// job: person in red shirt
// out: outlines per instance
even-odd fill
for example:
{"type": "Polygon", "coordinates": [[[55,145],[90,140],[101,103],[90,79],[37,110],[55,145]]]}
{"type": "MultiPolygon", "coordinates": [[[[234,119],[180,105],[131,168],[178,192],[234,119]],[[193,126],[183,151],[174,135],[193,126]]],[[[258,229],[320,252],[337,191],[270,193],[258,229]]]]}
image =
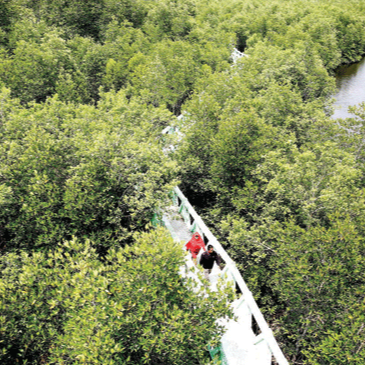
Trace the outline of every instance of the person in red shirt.
{"type": "Polygon", "coordinates": [[[198,232],[194,232],[193,236],[189,242],[185,245],[186,250],[190,251],[191,255],[192,255],[192,259],[195,265],[197,265],[197,256],[202,248],[205,252],[206,250],[204,241],[198,232]]]}

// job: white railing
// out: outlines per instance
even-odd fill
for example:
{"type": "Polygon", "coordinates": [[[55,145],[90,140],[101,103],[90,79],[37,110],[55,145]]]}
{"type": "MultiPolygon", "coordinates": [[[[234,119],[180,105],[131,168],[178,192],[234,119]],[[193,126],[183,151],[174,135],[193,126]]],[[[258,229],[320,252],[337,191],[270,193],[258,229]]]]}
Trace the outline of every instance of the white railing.
{"type": "Polygon", "coordinates": [[[232,58],[234,65],[237,61],[237,60],[243,57],[248,57],[247,55],[242,52],[241,53],[238,49],[234,48],[231,54],[231,58],[232,58]]]}
{"type": "Polygon", "coordinates": [[[243,327],[249,327],[254,337],[253,343],[254,351],[257,355],[256,360],[252,360],[251,364],[258,365],[270,365],[276,362],[279,365],[288,365],[288,362],[284,356],[273,335],[258,306],[234,262],[229,256],[222,246],[208,228],[178,187],[175,187],[173,191],[173,200],[186,225],[190,231],[199,232],[201,236],[205,239],[206,243],[212,245],[225,262],[225,266],[222,273],[227,275],[229,279],[234,281],[235,285],[238,287],[242,294],[235,306],[236,314],[238,318],[238,324],[243,327]],[[256,336],[253,329],[253,317],[261,334],[256,336]]]}
{"type": "MultiPolygon", "coordinates": [[[[216,358],[218,354],[221,365],[270,365],[274,364],[283,365],[289,365],[274,337],[258,306],[234,262],[229,256],[222,246],[202,220],[178,187],[175,187],[172,193],[172,198],[188,229],[192,232],[198,232],[203,237],[206,243],[212,245],[224,261],[225,266],[221,273],[230,282],[239,289],[242,294],[240,298],[232,304],[237,318],[236,326],[239,326],[239,332],[235,331],[240,337],[240,333],[249,333],[252,340],[250,344],[244,344],[249,353],[244,361],[235,358],[227,359],[223,342],[224,336],[220,348],[210,348],[211,355],[216,358]],[[254,320],[258,329],[253,330],[254,320]],[[260,332],[257,336],[254,332],[260,332]]],[[[234,48],[231,55],[234,65],[240,58],[248,56],[234,48]]],[[[168,126],[163,130],[162,134],[173,134],[179,130],[175,127],[168,126]]],[[[174,239],[178,241],[178,238],[167,220],[162,223],[169,229],[174,239]]],[[[164,149],[166,153],[175,150],[176,147],[172,145],[164,149]]],[[[183,114],[177,118],[182,120],[183,114]]]]}

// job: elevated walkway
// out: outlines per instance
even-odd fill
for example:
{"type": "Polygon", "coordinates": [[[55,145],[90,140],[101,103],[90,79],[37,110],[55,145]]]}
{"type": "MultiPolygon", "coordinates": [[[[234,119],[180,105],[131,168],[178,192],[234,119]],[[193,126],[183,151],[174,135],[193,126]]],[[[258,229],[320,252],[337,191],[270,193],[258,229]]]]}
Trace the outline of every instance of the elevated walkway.
{"type": "MultiPolygon", "coordinates": [[[[288,365],[288,362],[284,356],[252,295],[233,261],[196,212],[177,186],[173,192],[173,204],[165,210],[162,219],[163,223],[169,230],[175,240],[184,244],[190,240],[193,232],[199,232],[206,244],[212,245],[217,253],[221,256],[225,263],[224,269],[220,270],[218,266],[214,265],[210,279],[213,290],[220,276],[228,285],[232,285],[242,293],[238,299],[231,304],[238,320],[222,321],[227,330],[221,341],[221,346],[209,349],[213,359],[218,359],[217,363],[224,365],[288,365]]],[[[187,267],[195,267],[189,255],[185,258],[187,267]]],[[[189,275],[194,275],[194,270],[189,272],[189,275]]],[[[183,268],[182,275],[186,275],[183,268]]],[[[199,280],[197,274],[195,280],[199,280]]]]}
{"type": "Polygon", "coordinates": [[[234,48],[231,54],[231,58],[232,58],[234,65],[240,58],[244,57],[248,57],[247,55],[242,52],[241,52],[236,48],[234,48]]]}

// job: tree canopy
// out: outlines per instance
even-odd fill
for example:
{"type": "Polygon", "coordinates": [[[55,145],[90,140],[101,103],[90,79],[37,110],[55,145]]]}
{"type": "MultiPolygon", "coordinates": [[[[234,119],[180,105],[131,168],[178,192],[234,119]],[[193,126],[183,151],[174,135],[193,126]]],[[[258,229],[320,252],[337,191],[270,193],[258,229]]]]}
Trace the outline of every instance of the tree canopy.
{"type": "Polygon", "coordinates": [[[196,282],[191,279],[183,279],[178,272],[184,261],[183,252],[166,231],[161,230],[137,235],[132,246],[127,246],[123,249],[111,249],[101,262],[90,241],[80,241],[75,238],[57,245],[46,253],[38,252],[31,255],[24,252],[20,255],[9,253],[2,256],[0,260],[1,272],[0,285],[0,340],[2,364],[14,364],[14,359],[21,363],[37,364],[41,362],[49,364],[121,364],[202,363],[206,361],[206,345],[209,341],[214,345],[224,330],[214,322],[219,318],[227,315],[227,296],[223,291],[212,292],[207,288],[209,299],[204,295],[195,295],[196,282]]]}
{"type": "Polygon", "coordinates": [[[189,290],[190,284],[177,275],[182,253],[165,233],[148,225],[157,208],[166,206],[170,189],[178,183],[240,268],[291,364],[358,364],[365,356],[363,343],[364,319],[364,138],[365,104],[353,108],[356,118],[335,122],[330,118],[335,87],[334,72],[339,65],[358,61],[365,53],[365,8],[361,0],[223,0],[101,0],[97,1],[9,0],[0,3],[0,266],[0,331],[1,363],[64,364],[206,364],[204,345],[218,340],[223,330],[213,323],[217,317],[228,315],[226,294],[211,294],[209,301],[189,290]],[[182,139],[160,133],[168,124],[180,128],[182,139]],[[231,56],[234,47],[248,55],[233,63],[231,56]],[[171,144],[178,146],[172,153],[165,153],[171,144]]]}

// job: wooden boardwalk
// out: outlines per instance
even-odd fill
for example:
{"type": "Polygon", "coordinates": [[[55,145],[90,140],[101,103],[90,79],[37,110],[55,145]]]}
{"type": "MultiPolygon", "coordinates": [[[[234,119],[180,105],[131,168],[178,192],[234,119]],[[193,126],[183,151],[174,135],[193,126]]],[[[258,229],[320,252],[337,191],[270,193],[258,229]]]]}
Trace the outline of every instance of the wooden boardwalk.
{"type": "MultiPolygon", "coordinates": [[[[222,271],[215,263],[210,278],[211,288],[215,290],[218,279],[222,277],[228,284],[239,288],[242,294],[232,305],[234,312],[238,319],[237,321],[229,320],[230,321],[220,320],[228,329],[222,338],[220,348],[211,349],[212,356],[216,355],[222,365],[270,365],[275,364],[288,365],[288,362],[281,351],[272,333],[260,311],[252,295],[234,263],[207,227],[179,189],[175,187],[174,194],[174,204],[165,210],[162,219],[164,224],[175,240],[181,243],[182,247],[191,239],[193,232],[198,231],[207,244],[211,244],[224,260],[225,266],[222,271]]],[[[193,276],[195,280],[199,281],[197,273],[201,268],[195,266],[189,254],[186,254],[186,267],[193,268],[187,272],[183,267],[180,274],[193,276]]]]}

